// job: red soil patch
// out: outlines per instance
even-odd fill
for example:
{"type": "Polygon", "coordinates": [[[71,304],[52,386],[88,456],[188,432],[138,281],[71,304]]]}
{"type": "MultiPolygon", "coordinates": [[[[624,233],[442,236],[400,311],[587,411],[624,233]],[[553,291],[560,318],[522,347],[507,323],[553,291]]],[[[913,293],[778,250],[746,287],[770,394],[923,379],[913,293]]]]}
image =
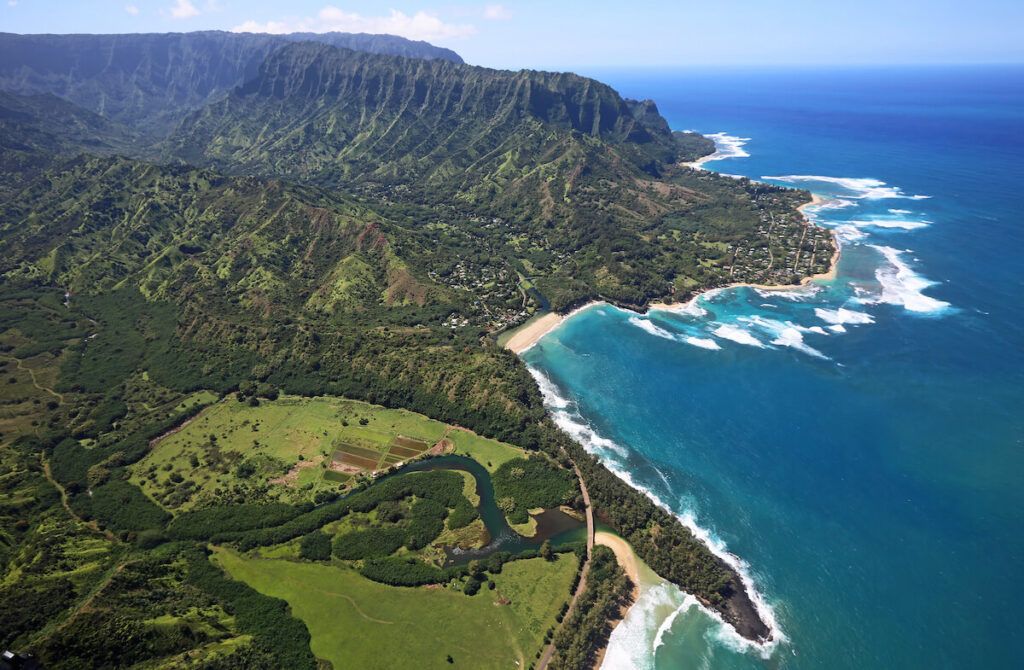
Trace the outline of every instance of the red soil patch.
{"type": "Polygon", "coordinates": [[[324,459],[323,455],[319,454],[311,460],[303,460],[296,463],[285,475],[268,481],[271,484],[281,484],[291,486],[295,484],[302,470],[318,466],[324,459]]]}

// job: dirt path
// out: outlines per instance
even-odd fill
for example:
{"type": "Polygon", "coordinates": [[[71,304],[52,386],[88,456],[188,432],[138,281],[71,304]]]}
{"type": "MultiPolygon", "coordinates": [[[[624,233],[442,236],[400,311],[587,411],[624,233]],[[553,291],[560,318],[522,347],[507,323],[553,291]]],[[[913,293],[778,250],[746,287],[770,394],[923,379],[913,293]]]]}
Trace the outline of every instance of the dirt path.
{"type": "MultiPolygon", "coordinates": [[[[581,595],[585,592],[595,539],[595,529],[592,505],[586,485],[578,467],[574,464],[573,468],[579,482],[586,509],[587,531],[587,558],[582,568],[579,582],[570,602],[562,623],[567,621],[573,612],[581,595]]],[[[536,670],[546,670],[555,650],[553,639],[545,649],[536,666],[536,670]]]]}
{"type": "Polygon", "coordinates": [[[73,509],[70,505],[67,493],[64,487],[53,477],[50,465],[48,461],[45,457],[41,457],[44,475],[47,480],[59,493],[62,505],[67,513],[71,517],[86,527],[97,533],[102,535],[107,539],[115,543],[119,541],[117,537],[109,530],[102,530],[95,520],[87,521],[83,520],[73,509]]]}
{"type": "Polygon", "coordinates": [[[23,365],[23,361],[22,360],[12,356],[4,356],[2,357],[8,360],[15,361],[17,369],[23,371],[28,372],[32,380],[32,385],[38,390],[43,391],[57,398],[60,403],[64,404],[64,399],[63,395],[48,387],[39,384],[36,377],[35,372],[32,368],[23,365]]]}

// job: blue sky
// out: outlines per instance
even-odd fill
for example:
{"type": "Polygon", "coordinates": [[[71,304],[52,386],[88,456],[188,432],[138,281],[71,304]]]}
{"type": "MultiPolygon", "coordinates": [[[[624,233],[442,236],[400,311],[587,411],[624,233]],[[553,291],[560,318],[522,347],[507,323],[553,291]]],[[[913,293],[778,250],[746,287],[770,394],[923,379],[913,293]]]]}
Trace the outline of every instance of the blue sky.
{"type": "Polygon", "coordinates": [[[211,29],[271,32],[311,31],[388,32],[453,48],[471,63],[504,68],[528,67],[558,69],[617,66],[755,65],[798,64],[802,65],[1024,62],[1024,0],[699,0],[613,2],[573,0],[482,2],[381,2],[321,0],[0,0],[0,31],[27,33],[50,32],[161,32],[211,29]]]}

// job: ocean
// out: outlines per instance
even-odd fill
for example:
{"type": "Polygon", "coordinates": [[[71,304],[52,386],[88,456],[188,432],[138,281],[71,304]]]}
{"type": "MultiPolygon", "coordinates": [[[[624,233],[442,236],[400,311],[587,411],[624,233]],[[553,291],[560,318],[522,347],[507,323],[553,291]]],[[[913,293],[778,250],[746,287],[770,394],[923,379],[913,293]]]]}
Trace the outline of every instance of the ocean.
{"type": "Polygon", "coordinates": [[[777,641],[761,648],[745,643],[674,587],[650,589],[613,634],[604,668],[1020,668],[1024,636],[1024,232],[1024,67],[588,71],[630,97],[654,99],[674,129],[715,133],[721,159],[705,164],[710,170],[809,189],[827,200],[808,214],[836,232],[843,251],[836,278],[787,293],[738,288],[708,293],[683,310],[640,315],[602,304],[580,312],[524,353],[558,422],[613,468],[690,524],[747,575],[777,633],[777,641]]]}

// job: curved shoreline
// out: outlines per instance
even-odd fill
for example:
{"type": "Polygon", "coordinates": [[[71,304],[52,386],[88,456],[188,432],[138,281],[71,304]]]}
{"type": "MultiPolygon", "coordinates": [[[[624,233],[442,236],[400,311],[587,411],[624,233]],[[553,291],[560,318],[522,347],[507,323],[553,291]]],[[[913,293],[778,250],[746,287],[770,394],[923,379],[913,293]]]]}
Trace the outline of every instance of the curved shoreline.
{"type": "MultiPolygon", "coordinates": [[[[701,602],[702,607],[722,624],[726,624],[745,642],[763,650],[770,649],[775,643],[784,638],[775,621],[773,614],[756,588],[741,559],[717,544],[691,520],[689,524],[681,517],[677,517],[718,559],[732,576],[732,591],[725,601],[716,606],[708,602],[701,602]]],[[[683,303],[654,302],[640,307],[621,306],[607,300],[593,300],[563,315],[553,312],[543,315],[514,334],[504,346],[519,356],[573,316],[596,305],[611,304],[617,308],[641,313],[651,310],[682,311],[693,308],[702,296],[734,288],[744,287],[767,291],[789,291],[804,288],[816,281],[828,281],[836,278],[841,249],[838,237],[832,232],[835,249],[828,272],[803,277],[799,284],[781,285],[737,283],[702,290],[683,303]]],[[[813,192],[810,201],[797,208],[810,225],[816,225],[807,215],[806,208],[823,204],[827,201],[813,192]]],[[[630,478],[625,477],[628,484],[651,497],[656,505],[661,503],[650,492],[635,486],[630,478]]]]}
{"type": "MultiPolygon", "coordinates": [[[[700,290],[685,302],[650,302],[642,306],[631,306],[618,304],[613,301],[605,299],[592,300],[564,314],[556,312],[548,312],[518,327],[503,347],[516,354],[520,355],[534,346],[545,336],[559,327],[570,318],[585,310],[598,305],[611,305],[617,308],[641,314],[651,310],[670,311],[684,311],[693,307],[698,299],[725,290],[737,288],[748,288],[765,291],[780,292],[797,290],[805,288],[815,281],[830,281],[836,279],[838,263],[841,257],[841,247],[838,237],[831,231],[835,250],[830,260],[830,266],[827,272],[806,276],[802,278],[799,284],[761,284],[738,282],[700,290]]],[[[796,208],[811,225],[818,225],[809,219],[805,211],[809,207],[825,204],[827,200],[821,196],[811,192],[811,200],[796,208]]]]}

